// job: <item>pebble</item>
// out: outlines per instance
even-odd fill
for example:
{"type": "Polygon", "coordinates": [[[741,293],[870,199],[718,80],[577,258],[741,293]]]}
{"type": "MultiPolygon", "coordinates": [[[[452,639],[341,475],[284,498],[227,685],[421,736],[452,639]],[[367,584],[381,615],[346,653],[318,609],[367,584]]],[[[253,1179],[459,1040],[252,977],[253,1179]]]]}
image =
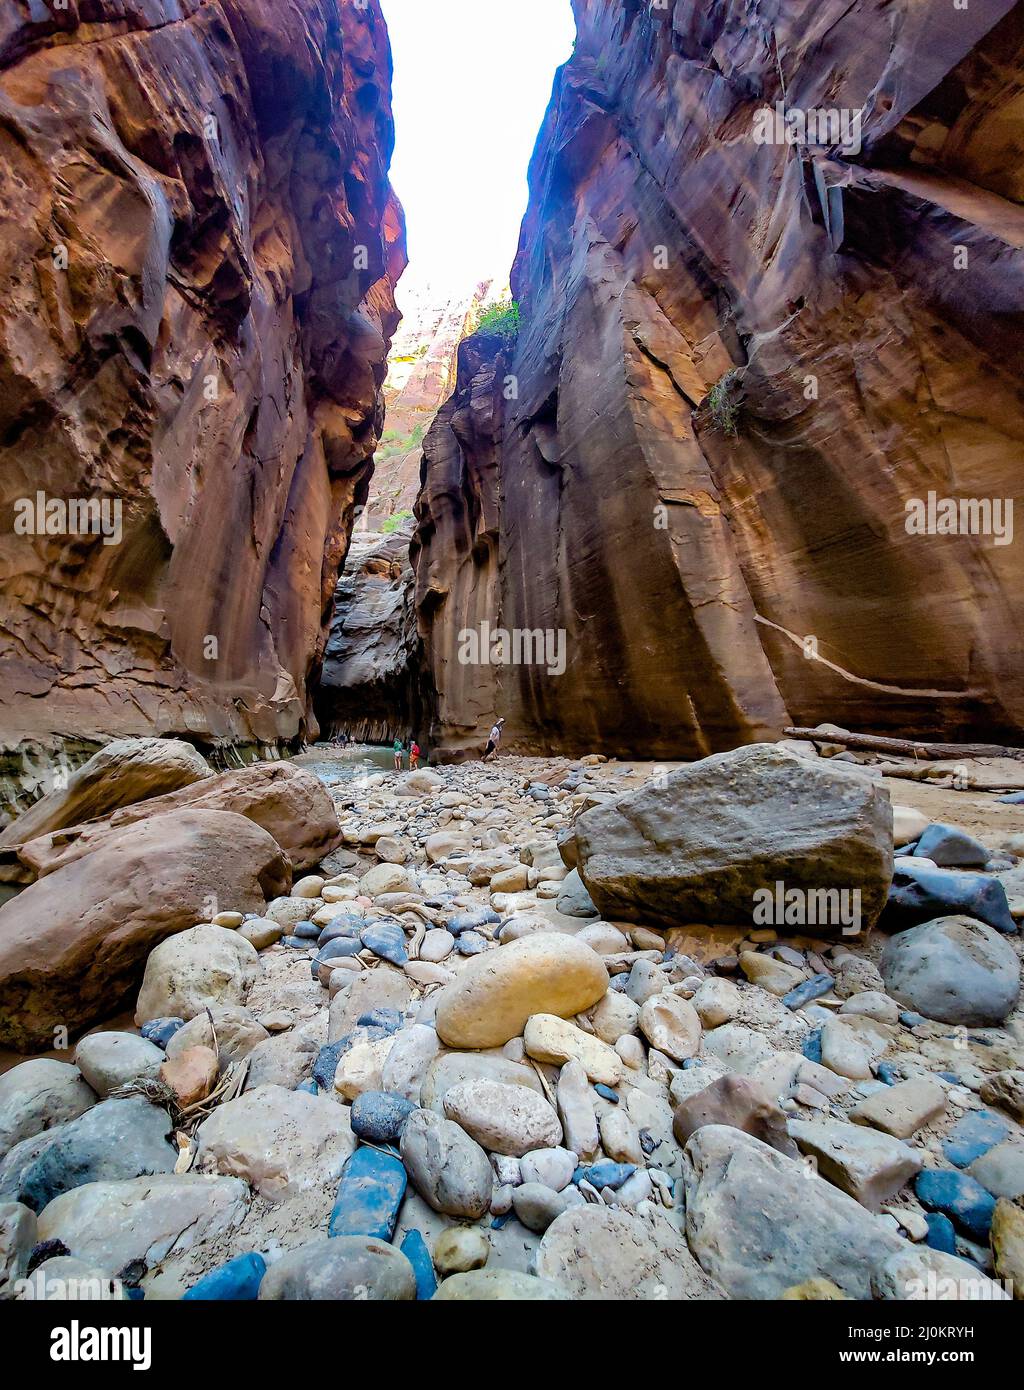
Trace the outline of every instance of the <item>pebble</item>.
{"type": "Polygon", "coordinates": [[[268,1269],[260,1289],[260,1299],[294,1302],[323,1301],[413,1301],[417,1295],[417,1284],[412,1265],[402,1253],[380,1239],[363,1237],[336,1237],[317,1240],[286,1253],[268,1269]]]}
{"type": "Polygon", "coordinates": [[[164,1054],[160,1046],[135,1034],[111,1031],[94,1033],[86,1036],[79,1043],[75,1051],[74,1059],[84,1079],[102,1099],[116,1088],[156,1076],[164,1059],[164,1054]]]}
{"type": "Polygon", "coordinates": [[[580,1062],[590,1080],[613,1086],[622,1079],[623,1067],[621,1059],[613,1049],[596,1037],[586,1033],[574,1024],[552,1014],[538,1013],[528,1019],[523,1036],[527,1054],[537,1060],[561,1066],[572,1059],[580,1062]]]}
{"type": "Polygon", "coordinates": [[[949,1217],[956,1227],[969,1237],[983,1242],[987,1242],[996,1200],[974,1179],[958,1170],[932,1169],[921,1172],[916,1179],[915,1188],[916,1196],[923,1206],[949,1217]]]}
{"type": "Polygon", "coordinates": [[[430,1300],[438,1289],[432,1260],[424,1237],[418,1229],[412,1229],[406,1233],[401,1243],[401,1253],[409,1260],[414,1272],[416,1287],[416,1298],[421,1301],[430,1300]]]}
{"type": "Polygon", "coordinates": [[[344,1167],[336,1200],[331,1213],[328,1230],[330,1237],[351,1236],[365,1236],[387,1241],[392,1240],[408,1181],[405,1167],[397,1157],[370,1147],[361,1147],[352,1155],[344,1167]]]}
{"type": "Polygon", "coordinates": [[[184,1301],[252,1301],[258,1299],[259,1289],[267,1268],[265,1258],[259,1252],[249,1252],[233,1259],[209,1272],[182,1295],[184,1301]]]}
{"type": "Polygon", "coordinates": [[[141,1037],[161,1048],[165,1049],[170,1040],[184,1025],[184,1020],[180,1018],[153,1019],[143,1025],[140,1030],[141,1037]]]}
{"type": "Polygon", "coordinates": [[[456,1124],[428,1110],[417,1110],[407,1119],[401,1142],[401,1156],[411,1181],[419,1194],[435,1210],[448,1215],[475,1220],[484,1215],[489,1207],[493,1183],[491,1166],[483,1149],[456,1124]]]}
{"type": "Polygon", "coordinates": [[[492,1247],[486,1235],[479,1227],[458,1226],[449,1228],[438,1235],[433,1244],[433,1266],[443,1279],[451,1275],[465,1273],[483,1268],[489,1259],[492,1247]]]}
{"type": "Polygon", "coordinates": [[[518,1163],[518,1172],[515,1178],[499,1175],[505,1181],[517,1186],[520,1182],[543,1186],[559,1193],[572,1183],[577,1166],[577,1154],[561,1146],[534,1150],[522,1156],[518,1163]]]}
{"type": "Polygon", "coordinates": [[[487,1080],[459,1082],[449,1088],[444,1097],[443,1106],[446,1117],[458,1123],[464,1131],[490,1152],[519,1157],[533,1150],[558,1145],[562,1138],[562,1126],[555,1111],[545,1099],[530,1088],[487,1080]]]}
{"type": "Polygon", "coordinates": [[[374,923],[361,929],[359,939],[362,946],[372,951],[379,957],[397,966],[404,966],[408,961],[404,929],[396,924],[382,923],[374,923]]]}
{"type": "MultiPolygon", "coordinates": [[[[663,993],[646,1000],[640,1009],[637,1025],[652,1047],[678,1062],[693,1057],[700,1047],[703,1028],[697,1011],[690,1002],[677,995],[663,993]]],[[[594,1077],[595,1080],[609,1080],[602,1077],[594,1077]]]]}
{"type": "Polygon", "coordinates": [[[950,1132],[942,1141],[942,1150],[949,1162],[958,1168],[966,1168],[1008,1136],[1011,1128],[1000,1116],[988,1110],[975,1110],[961,1117],[950,1132]]]}
{"type": "Polygon", "coordinates": [[[815,975],[789,991],[782,996],[782,1003],[791,1010],[799,1009],[831,992],[834,986],[834,977],[830,974],[823,973],[815,975]]]}
{"type": "Polygon", "coordinates": [[[350,1115],[353,1134],[368,1143],[398,1145],[407,1119],[417,1107],[412,1101],[394,1093],[375,1091],[365,1091],[353,1100],[350,1115]]]}

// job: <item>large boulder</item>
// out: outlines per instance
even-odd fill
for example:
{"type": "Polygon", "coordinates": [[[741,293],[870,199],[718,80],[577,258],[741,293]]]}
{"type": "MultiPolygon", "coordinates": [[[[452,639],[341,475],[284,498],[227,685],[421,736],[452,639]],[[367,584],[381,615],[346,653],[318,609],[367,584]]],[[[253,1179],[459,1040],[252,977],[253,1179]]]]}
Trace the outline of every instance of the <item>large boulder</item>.
{"type": "Polygon", "coordinates": [[[760,744],[715,755],[585,812],[576,823],[580,875],[599,911],[610,920],[676,925],[682,922],[751,923],[758,903],[755,894],[781,883],[806,895],[803,921],[771,921],[768,925],[812,935],[840,935],[846,924],[820,895],[831,890],[859,892],[859,924],[864,930],[873,925],[885,904],[893,872],[892,812],[887,793],[873,783],[821,761],[808,761],[774,745],[760,744]]]}
{"type": "Polygon", "coordinates": [[[348,1109],[331,1100],[266,1084],[218,1107],[197,1131],[198,1159],[203,1168],[246,1179],[267,1200],[283,1201],[309,1189],[335,1183],[356,1146],[348,1109]]]}
{"type": "Polygon", "coordinates": [[[536,1275],[566,1290],[574,1299],[611,1301],[712,1300],[723,1298],[722,1290],[703,1271],[668,1218],[652,1208],[645,1215],[598,1205],[589,1205],[567,1209],[548,1227],[536,1255],[536,1275]]]}
{"type": "Polygon", "coordinates": [[[156,945],[222,909],[256,912],[287,883],[291,871],[278,845],[268,833],[242,817],[224,812],[188,809],[128,827],[89,854],[41,880],[0,908],[0,1042],[22,1051],[52,1046],[57,1028],[78,1031],[124,1007],[138,985],[146,957],[156,945]]]}
{"type": "Polygon", "coordinates": [[[766,1144],[731,1127],[708,1125],[697,1130],[687,1143],[684,1159],[686,1234],[690,1249],[705,1270],[736,1299],[778,1300],[787,1289],[814,1277],[825,1276],[853,1299],[870,1299],[872,1274],[887,1257],[902,1250],[904,1243],[876,1216],[814,1172],[806,1163],[788,1158],[766,1144]]]}
{"type": "Polygon", "coordinates": [[[212,778],[180,790],[115,812],[106,822],[79,826],[33,840],[19,848],[19,857],[28,868],[41,877],[89,853],[125,829],[148,818],[189,810],[219,811],[239,814],[272,836],[297,872],[317,865],[341,840],[340,828],[332,800],[321,780],[314,773],[286,762],[263,763],[212,778]]]}
{"type": "Polygon", "coordinates": [[[181,740],[154,738],[113,740],[69,776],[66,786],[54,790],[35,803],[0,834],[0,848],[16,846],[70,826],[109,816],[114,810],[173,792],[212,776],[212,768],[195,748],[181,740]]]}
{"type": "Polygon", "coordinates": [[[90,1183],[58,1196],[41,1213],[38,1224],[38,1241],[61,1240],[73,1255],[113,1275],[129,1264],[140,1259],[153,1274],[166,1258],[190,1250],[203,1241],[226,1235],[238,1226],[248,1211],[249,1189],[240,1178],[197,1175],[159,1174],[123,1181],[90,1183]]]}
{"type": "Polygon", "coordinates": [[[888,994],[909,1008],[939,1022],[970,1027],[999,1026],[1017,1004],[1020,991],[1020,968],[1017,955],[1007,940],[991,927],[969,917],[943,917],[903,932],[888,941],[881,959],[881,971],[888,994]]]}
{"type": "Polygon", "coordinates": [[[555,933],[537,933],[470,959],[456,980],[442,990],[437,999],[436,1026],[441,1041],[451,1047],[473,1049],[497,1047],[520,1035],[532,1014],[545,1013],[568,1019],[591,1008],[606,993],[610,979],[601,957],[592,949],[568,936],[555,933]]]}
{"type": "Polygon", "coordinates": [[[234,931],[211,925],[199,925],[162,942],[149,956],[136,1008],[136,1025],[140,1026],[153,1019],[172,1017],[190,1020],[211,1005],[240,1005],[259,972],[259,956],[251,943],[234,931]]]}

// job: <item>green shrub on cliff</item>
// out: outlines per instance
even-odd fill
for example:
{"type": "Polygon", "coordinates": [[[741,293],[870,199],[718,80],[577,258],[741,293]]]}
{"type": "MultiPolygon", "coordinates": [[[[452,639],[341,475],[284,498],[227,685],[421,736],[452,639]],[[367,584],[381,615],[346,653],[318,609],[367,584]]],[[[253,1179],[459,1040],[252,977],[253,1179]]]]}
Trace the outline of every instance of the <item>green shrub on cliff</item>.
{"type": "Polygon", "coordinates": [[[711,389],[706,399],[708,408],[716,425],[729,437],[734,437],[738,434],[739,405],[731,398],[731,389],[738,379],[738,371],[733,369],[723,375],[711,389]]]}
{"type": "Polygon", "coordinates": [[[512,298],[486,306],[480,311],[476,331],[499,335],[511,341],[518,336],[520,324],[520,304],[512,298]]]}

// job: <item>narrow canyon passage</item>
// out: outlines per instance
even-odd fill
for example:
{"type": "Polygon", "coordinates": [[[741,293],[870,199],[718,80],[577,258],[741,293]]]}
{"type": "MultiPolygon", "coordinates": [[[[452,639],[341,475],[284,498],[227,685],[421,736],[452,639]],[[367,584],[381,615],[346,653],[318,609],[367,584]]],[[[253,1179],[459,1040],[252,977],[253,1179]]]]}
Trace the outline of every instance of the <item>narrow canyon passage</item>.
{"type": "MultiPolygon", "coordinates": [[[[184,1301],[702,1301],[842,1306],[799,1328],[823,1364],[891,1322],[892,1302],[955,1302],[907,1352],[934,1357],[984,1302],[996,1328],[1024,1290],[1024,682],[1021,677],[1024,244],[1024,6],[1008,0],[521,0],[515,8],[457,0],[8,0],[0,30],[0,1316],[67,1300],[154,1305],[184,1301]]],[[[248,1356],[245,1308],[225,1309],[221,1342],[248,1356]]],[[[79,1318],[51,1359],[92,1360],[79,1318]]],[[[171,1365],[159,1342],[109,1357],[171,1365]]]]}

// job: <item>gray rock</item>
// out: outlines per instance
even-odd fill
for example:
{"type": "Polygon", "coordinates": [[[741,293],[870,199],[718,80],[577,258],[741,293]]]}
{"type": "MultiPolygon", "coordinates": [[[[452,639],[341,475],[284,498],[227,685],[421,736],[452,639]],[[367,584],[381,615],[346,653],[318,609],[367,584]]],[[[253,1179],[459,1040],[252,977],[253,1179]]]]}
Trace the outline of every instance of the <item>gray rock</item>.
{"type": "Polygon", "coordinates": [[[78,1068],[72,1064],[39,1057],[17,1065],[0,1077],[0,1155],[6,1154],[14,1145],[43,1131],[75,1118],[96,1103],[98,1097],[85,1082],[78,1068]]]}
{"type": "Polygon", "coordinates": [[[13,1285],[26,1274],[29,1257],[37,1239],[37,1225],[35,1213],[25,1206],[16,1202],[0,1202],[0,1300],[11,1298],[14,1294],[13,1285]]]}
{"type": "Polygon", "coordinates": [[[106,1100],[65,1125],[27,1142],[31,1150],[22,1145],[10,1155],[3,1174],[4,1192],[17,1185],[16,1198],[39,1213],[60,1194],[87,1183],[116,1181],[173,1171],[179,1150],[167,1139],[172,1125],[167,1111],[148,1102],[143,1096],[106,1100]]]}
{"type": "Polygon", "coordinates": [[[864,1127],[831,1120],[797,1121],[790,1121],[789,1132],[803,1154],[813,1156],[822,1176],[855,1198],[869,1210],[878,1211],[920,1171],[923,1165],[921,1155],[897,1138],[864,1127]]]}
{"type": "Polygon", "coordinates": [[[556,903],[557,912],[574,918],[589,919],[599,917],[600,913],[583,882],[578,871],[574,869],[563,879],[556,903]]]}
{"type": "MultiPolygon", "coordinates": [[[[893,871],[893,816],[886,791],[823,760],[809,761],[772,745],[754,745],[708,758],[583,813],[576,823],[580,875],[600,913],[610,920],[676,925],[680,922],[750,923],[755,905],[754,893],[782,881],[788,890],[860,890],[863,929],[872,926],[886,902],[893,871]]],[[[839,935],[842,925],[809,924],[789,927],[804,934],[839,935]]]]}
{"type": "Polygon", "coordinates": [[[560,1192],[538,1183],[526,1182],[513,1189],[512,1198],[513,1207],[518,1220],[529,1229],[536,1232],[544,1232],[565,1211],[571,1206],[580,1205],[584,1200],[578,1190],[571,1186],[560,1192]]]}
{"type": "Polygon", "coordinates": [[[887,992],[901,1004],[939,1022],[978,1027],[1000,1025],[1016,1005],[1020,994],[1020,967],[1014,950],[1006,939],[990,927],[966,916],[940,918],[902,932],[888,941],[880,961],[887,992]]]}
{"type": "Polygon", "coordinates": [[[340,1236],[316,1241],[287,1253],[267,1271],[260,1286],[259,1299],[274,1301],[409,1301],[416,1299],[416,1281],[412,1265],[402,1253],[383,1241],[369,1237],[340,1236]]]}
{"type": "Polygon", "coordinates": [[[159,1047],[134,1034],[122,1032],[99,1032],[84,1037],[76,1047],[75,1062],[85,1080],[101,1098],[106,1098],[112,1090],[141,1078],[155,1076],[164,1060],[164,1053],[159,1047]]]}
{"type": "Polygon", "coordinates": [[[520,1271],[497,1269],[473,1271],[455,1275],[445,1280],[433,1297],[433,1301],[569,1301],[570,1296],[550,1281],[533,1277],[520,1271]]]}
{"type": "Polygon", "coordinates": [[[479,1219],[489,1208],[492,1188],[492,1170],[485,1151],[456,1124],[428,1110],[420,1110],[413,1113],[406,1122],[401,1141],[401,1156],[414,1187],[434,1210],[452,1216],[479,1219]]]}
{"type": "Polygon", "coordinates": [[[684,1154],[686,1233],[690,1249],[703,1266],[735,1299],[777,1300],[789,1288],[827,1272],[827,1277],[853,1299],[870,1299],[872,1274],[884,1259],[902,1249],[903,1243],[883,1221],[816,1173],[806,1162],[785,1157],[759,1140],[727,1126],[706,1126],[691,1136],[684,1154]]]}

